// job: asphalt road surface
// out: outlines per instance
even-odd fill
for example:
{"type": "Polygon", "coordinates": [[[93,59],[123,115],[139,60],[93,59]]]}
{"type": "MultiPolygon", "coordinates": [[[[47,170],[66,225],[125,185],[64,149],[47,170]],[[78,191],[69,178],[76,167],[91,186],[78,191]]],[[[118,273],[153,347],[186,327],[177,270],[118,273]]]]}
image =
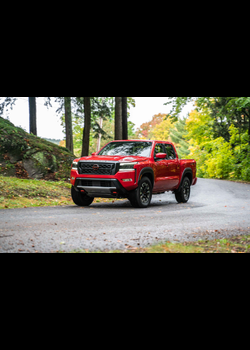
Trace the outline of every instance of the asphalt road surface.
{"type": "Polygon", "coordinates": [[[165,241],[177,242],[184,241],[194,241],[200,239],[210,239],[227,237],[236,234],[243,234],[250,233],[250,185],[248,184],[209,179],[198,179],[197,185],[191,187],[191,195],[187,204],[178,204],[171,192],[159,195],[154,195],[150,206],[145,209],[136,209],[131,206],[128,200],[123,200],[112,203],[96,203],[88,207],[81,208],[74,205],[70,206],[44,207],[0,210],[0,252],[50,252],[63,251],[68,252],[76,250],[101,251],[120,249],[124,250],[133,247],[143,247],[165,241]]]}

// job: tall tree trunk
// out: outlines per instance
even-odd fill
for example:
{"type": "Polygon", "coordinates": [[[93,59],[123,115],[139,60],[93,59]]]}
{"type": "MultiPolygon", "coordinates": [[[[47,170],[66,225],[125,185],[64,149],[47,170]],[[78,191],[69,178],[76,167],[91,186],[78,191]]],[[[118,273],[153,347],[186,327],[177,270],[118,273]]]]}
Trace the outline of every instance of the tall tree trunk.
{"type": "Polygon", "coordinates": [[[122,138],[122,98],[120,97],[115,97],[115,140],[121,140],[122,138]]]}
{"type": "Polygon", "coordinates": [[[88,156],[89,154],[89,139],[91,123],[91,110],[90,97],[84,97],[84,124],[83,135],[82,152],[81,156],[88,156]]]}
{"type": "MultiPolygon", "coordinates": [[[[97,144],[96,151],[97,153],[100,149],[101,141],[101,136],[102,136],[100,132],[98,135],[97,144]]],[[[103,122],[103,116],[101,115],[99,119],[99,124],[100,128],[102,128],[103,122]]],[[[102,97],[102,105],[104,102],[104,97],[102,97]]]]}
{"type": "Polygon", "coordinates": [[[28,98],[29,102],[29,113],[30,129],[30,133],[32,133],[37,136],[37,131],[36,114],[36,97],[30,97],[28,98]]]}
{"type": "Polygon", "coordinates": [[[128,138],[128,134],[127,117],[127,97],[122,97],[122,138],[123,140],[127,140],[128,138]]]}
{"type": "Polygon", "coordinates": [[[65,115],[66,134],[66,148],[70,150],[73,154],[73,140],[72,125],[71,106],[71,97],[64,97],[65,115]]]}

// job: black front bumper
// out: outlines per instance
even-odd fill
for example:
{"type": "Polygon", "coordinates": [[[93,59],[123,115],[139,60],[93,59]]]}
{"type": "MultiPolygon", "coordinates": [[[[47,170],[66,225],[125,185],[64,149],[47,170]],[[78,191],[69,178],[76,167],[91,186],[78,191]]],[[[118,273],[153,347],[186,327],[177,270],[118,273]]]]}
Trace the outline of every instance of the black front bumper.
{"type": "Polygon", "coordinates": [[[74,186],[77,191],[84,190],[87,195],[91,197],[114,198],[127,198],[129,194],[129,193],[120,183],[117,179],[92,178],[77,178],[75,182],[75,186],[74,186]]]}

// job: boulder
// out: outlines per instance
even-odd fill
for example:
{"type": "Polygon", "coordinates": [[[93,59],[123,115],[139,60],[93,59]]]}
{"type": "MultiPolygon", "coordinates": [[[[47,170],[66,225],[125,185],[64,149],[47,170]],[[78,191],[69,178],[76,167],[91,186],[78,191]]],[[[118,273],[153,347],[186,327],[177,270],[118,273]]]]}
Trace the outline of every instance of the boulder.
{"type": "Polygon", "coordinates": [[[0,117],[0,175],[11,176],[26,177],[42,179],[66,180],[70,177],[71,163],[76,158],[68,149],[59,146],[46,140],[24,131],[23,129],[16,127],[9,121],[0,117]]]}

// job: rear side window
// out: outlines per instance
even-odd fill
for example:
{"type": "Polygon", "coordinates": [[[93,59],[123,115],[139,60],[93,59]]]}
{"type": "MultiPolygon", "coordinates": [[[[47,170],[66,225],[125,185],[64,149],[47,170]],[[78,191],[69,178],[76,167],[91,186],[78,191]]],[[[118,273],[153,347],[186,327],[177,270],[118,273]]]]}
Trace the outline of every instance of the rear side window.
{"type": "Polygon", "coordinates": [[[175,159],[176,157],[176,155],[173,147],[171,146],[173,145],[165,144],[166,151],[168,156],[168,159],[175,159]]]}

